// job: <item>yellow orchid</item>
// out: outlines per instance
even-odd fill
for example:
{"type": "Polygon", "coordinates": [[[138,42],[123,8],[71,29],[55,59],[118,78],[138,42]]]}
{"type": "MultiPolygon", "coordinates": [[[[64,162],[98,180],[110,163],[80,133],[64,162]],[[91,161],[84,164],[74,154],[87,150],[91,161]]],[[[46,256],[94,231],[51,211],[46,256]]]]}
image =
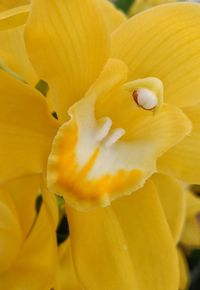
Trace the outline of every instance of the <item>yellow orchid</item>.
{"type": "MultiPolygon", "coordinates": [[[[26,26],[25,39],[30,58],[40,77],[48,82],[54,98],[52,101],[59,120],[62,124],[56,136],[48,159],[47,174],[48,187],[55,192],[62,194],[67,201],[76,208],[84,210],[99,205],[108,205],[110,201],[121,195],[128,194],[142,186],[147,178],[155,171],[155,160],[190,133],[191,125],[186,115],[178,108],[171,105],[161,104],[159,111],[154,114],[150,111],[139,108],[132,96],[133,91],[146,90],[161,100],[163,93],[163,84],[159,79],[151,76],[145,78],[141,77],[129,77],[130,70],[125,62],[119,59],[124,58],[112,50],[121,46],[116,42],[123,37],[113,37],[111,51],[111,58],[109,58],[110,35],[101,15],[101,8],[97,1],[89,1],[83,4],[78,3],[58,5],[41,2],[33,1],[30,18],[26,26]],[[85,19],[90,17],[91,10],[93,15],[97,14],[95,29],[90,27],[89,22],[80,24],[80,16],[85,19]],[[73,22],[68,20],[62,23],[58,14],[61,8],[66,9],[65,13],[73,13],[73,22]],[[54,22],[59,25],[55,31],[49,19],[52,11],[54,18],[54,22]],[[61,39],[59,31],[62,31],[60,25],[67,28],[61,39]],[[75,29],[81,29],[86,26],[85,31],[73,33],[75,29]],[[46,17],[49,25],[42,32],[46,17]],[[61,43],[66,31],[66,42],[61,43]],[[46,9],[50,10],[48,14],[42,14],[46,9]],[[34,22],[40,18],[40,25],[34,22]],[[85,40],[93,38],[93,42],[85,40]],[[74,22],[77,18],[77,28],[74,22]],[[66,92],[70,97],[65,98],[66,92]]],[[[127,23],[120,27],[125,27],[127,23]]]]}
{"type": "Polygon", "coordinates": [[[0,214],[1,218],[0,243],[0,281],[1,289],[24,290],[49,290],[54,283],[55,277],[55,271],[57,264],[57,252],[55,235],[53,229],[53,219],[49,210],[48,203],[44,202],[42,205],[38,215],[36,215],[36,198],[39,191],[41,177],[38,175],[21,178],[8,183],[1,187],[0,194],[0,214]]]}
{"type": "MultiPolygon", "coordinates": [[[[33,0],[25,31],[25,42],[31,62],[39,78],[47,82],[50,88],[53,106],[58,116],[58,121],[51,117],[46,100],[39,92],[5,72],[0,70],[0,135],[0,168],[1,184],[22,176],[44,173],[50,191],[62,195],[66,201],[70,228],[70,250],[79,284],[87,289],[100,289],[177,290],[180,284],[176,246],[180,236],[182,222],[184,199],[182,189],[172,177],[153,177],[146,182],[155,171],[170,173],[190,183],[199,183],[199,106],[200,72],[199,68],[200,52],[199,30],[200,26],[200,8],[198,4],[184,3],[165,5],[152,9],[126,21],[123,15],[106,1],[94,0],[53,1],[41,0],[33,0]],[[177,190],[177,205],[180,209],[178,217],[173,214],[173,220],[168,218],[174,211],[172,197],[164,195],[166,185],[177,190]]],[[[24,10],[17,9],[7,24],[10,29],[22,24],[24,20],[24,10]]],[[[5,18],[3,24],[4,30],[6,23],[5,18]]]]}

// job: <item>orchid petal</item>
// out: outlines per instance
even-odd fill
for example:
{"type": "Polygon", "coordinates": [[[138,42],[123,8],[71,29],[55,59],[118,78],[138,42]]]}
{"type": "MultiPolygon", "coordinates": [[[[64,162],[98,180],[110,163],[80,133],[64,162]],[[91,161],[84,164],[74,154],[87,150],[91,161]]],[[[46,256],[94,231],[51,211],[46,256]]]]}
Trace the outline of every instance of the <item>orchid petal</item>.
{"type": "Polygon", "coordinates": [[[55,288],[55,290],[62,290],[66,289],[75,290],[79,290],[83,289],[81,285],[79,284],[75,271],[72,258],[71,247],[70,238],[67,239],[67,240],[60,245],[58,250],[59,252],[59,264],[57,276],[57,280],[55,288]]]}
{"type": "Polygon", "coordinates": [[[0,265],[0,277],[2,273],[2,272],[7,271],[11,266],[15,260],[19,253],[22,241],[22,234],[19,221],[16,210],[15,211],[15,206],[12,200],[7,193],[1,190],[0,193],[0,258],[1,256],[0,265]]]}
{"type": "Polygon", "coordinates": [[[9,9],[2,12],[1,13],[0,27],[0,31],[1,31],[14,28],[18,26],[23,25],[26,21],[28,16],[29,10],[29,5],[23,5],[25,6],[20,6],[15,8],[9,9]]]}
{"type": "Polygon", "coordinates": [[[56,132],[58,125],[48,111],[48,107],[44,97],[40,95],[37,91],[11,77],[0,69],[0,101],[1,105],[0,110],[0,179],[1,184],[13,178],[16,178],[24,175],[41,173],[45,170],[48,154],[50,150],[52,139],[56,132]]]}
{"type": "Polygon", "coordinates": [[[175,241],[175,243],[178,243],[182,232],[185,220],[186,210],[186,191],[182,184],[174,178],[166,175],[159,174],[155,174],[151,179],[156,187],[164,211],[169,225],[171,230],[172,235],[175,241]]]}
{"type": "Polygon", "coordinates": [[[42,205],[39,215],[33,229],[21,248],[20,254],[11,268],[6,272],[0,275],[0,283],[3,288],[8,289],[16,290],[20,289],[33,290],[48,290],[53,287],[56,277],[57,257],[55,235],[54,230],[49,219],[49,215],[45,208],[45,205],[42,205]]]}
{"type": "Polygon", "coordinates": [[[116,8],[113,3],[112,3],[107,0],[97,0],[102,9],[103,17],[104,15],[104,20],[107,26],[108,31],[111,33],[116,29],[123,23],[125,22],[127,18],[126,17],[124,13],[116,8]]]}
{"type": "Polygon", "coordinates": [[[87,289],[106,289],[115,290],[127,289],[150,290],[158,289],[169,290],[178,289],[178,263],[175,246],[158,197],[155,188],[152,183],[148,182],[142,189],[134,193],[129,197],[124,197],[114,203],[109,207],[85,213],[80,212],[70,208],[67,209],[70,228],[70,235],[72,250],[72,256],[78,277],[82,284],[87,289]],[[87,275],[92,269],[92,275],[87,275]]]}
{"type": "Polygon", "coordinates": [[[32,175],[34,176],[25,177],[12,180],[1,187],[3,190],[9,193],[14,203],[16,209],[20,224],[21,229],[23,233],[23,238],[27,238],[26,237],[30,231],[36,218],[36,200],[39,193],[39,187],[41,179],[41,175],[32,175]]]}
{"type": "Polygon", "coordinates": [[[193,128],[191,134],[187,137],[181,142],[172,148],[158,160],[158,167],[160,171],[175,175],[179,178],[189,183],[193,184],[200,184],[200,173],[199,175],[200,169],[200,104],[182,109],[186,116],[191,120],[193,128]]]}
{"type": "Polygon", "coordinates": [[[0,11],[1,11],[13,8],[20,6],[22,6],[28,4],[29,4],[30,0],[8,0],[10,1],[6,0],[1,0],[0,7],[0,11]]]}
{"type": "Polygon", "coordinates": [[[62,2],[43,0],[34,0],[32,3],[30,17],[26,26],[25,35],[25,39],[30,58],[40,78],[45,80],[50,86],[54,99],[52,100],[59,118],[63,120],[67,120],[67,113],[69,106],[79,99],[83,97],[86,91],[96,78],[104,64],[108,56],[109,46],[109,36],[102,12],[101,8],[96,0],[86,0],[60,1],[62,2]]]}
{"type": "Polygon", "coordinates": [[[18,75],[25,81],[35,86],[38,81],[38,77],[35,72],[31,64],[29,59],[25,48],[24,37],[24,29],[23,22],[19,24],[17,20],[15,24],[13,17],[14,18],[19,18],[26,13],[28,17],[28,11],[29,7],[23,7],[23,6],[16,9],[12,9],[5,11],[7,12],[0,13],[0,27],[4,27],[4,29],[0,29],[0,59],[2,64],[10,69],[18,75]],[[10,22],[13,22],[13,27],[10,27],[10,22]]]}
{"type": "Polygon", "coordinates": [[[165,102],[181,106],[192,105],[199,102],[200,80],[200,40],[199,36],[200,24],[200,7],[198,3],[172,3],[174,4],[161,5],[145,11],[131,18],[119,27],[112,35],[111,48],[111,56],[122,59],[129,67],[129,80],[150,77],[157,77],[163,82],[164,88],[164,94],[165,102]]]}

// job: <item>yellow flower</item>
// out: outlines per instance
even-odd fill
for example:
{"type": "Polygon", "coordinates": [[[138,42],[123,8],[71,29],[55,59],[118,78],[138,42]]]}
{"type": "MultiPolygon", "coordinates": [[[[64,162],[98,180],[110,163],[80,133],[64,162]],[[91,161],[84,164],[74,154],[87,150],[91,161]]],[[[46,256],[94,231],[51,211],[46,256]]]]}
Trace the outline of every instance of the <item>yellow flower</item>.
{"type": "MultiPolygon", "coordinates": [[[[162,154],[189,134],[191,128],[189,120],[178,107],[166,104],[161,104],[160,110],[154,114],[150,111],[141,109],[132,98],[132,92],[142,89],[150,92],[157,98],[162,99],[163,91],[163,85],[161,81],[151,75],[136,77],[130,77],[131,70],[123,59],[123,55],[117,55],[121,45],[115,42],[123,38],[127,29],[117,37],[113,36],[109,56],[110,38],[110,32],[105,24],[98,1],[92,1],[62,5],[35,1],[32,5],[31,15],[26,26],[25,39],[30,58],[36,70],[41,78],[47,81],[52,92],[52,101],[59,120],[62,125],[54,139],[51,152],[48,158],[47,173],[48,186],[52,191],[61,193],[68,202],[77,209],[85,210],[100,205],[109,205],[111,200],[140,188],[148,177],[156,170],[156,161],[162,154]],[[62,20],[59,15],[62,8],[64,15],[73,15],[66,19],[62,20]],[[94,27],[91,27],[90,19],[96,18],[94,27]],[[52,24],[50,17],[53,17],[56,28],[52,24]],[[82,19],[89,19],[83,23],[81,23],[82,19]]],[[[126,24],[121,26],[126,28],[126,24]]]]}
{"type": "MultiPolygon", "coordinates": [[[[161,6],[150,10],[127,21],[122,14],[106,1],[94,0],[53,1],[41,0],[33,0],[25,32],[25,42],[31,62],[40,79],[44,79],[49,85],[54,109],[58,116],[58,121],[52,118],[45,100],[40,93],[4,72],[0,70],[0,135],[0,168],[1,184],[20,176],[43,173],[47,178],[48,187],[51,191],[62,195],[67,202],[67,213],[69,218],[71,251],[76,272],[81,285],[87,289],[100,289],[177,290],[179,286],[178,260],[176,246],[179,239],[183,216],[184,195],[181,187],[169,176],[160,183],[154,177],[145,183],[154,172],[166,172],[190,183],[199,183],[199,136],[200,42],[199,38],[200,20],[200,8],[198,4],[182,3],[161,6]],[[163,203],[159,188],[163,190],[169,188],[169,199],[163,203]],[[178,198],[173,202],[170,194],[175,186],[178,198]],[[181,210],[175,216],[173,205],[181,210]],[[116,200],[110,206],[103,208],[99,207],[109,205],[112,200],[116,200]],[[191,133],[191,121],[194,128],[191,133]],[[172,219],[167,216],[172,213],[172,219]]],[[[15,26],[13,19],[17,19],[17,25],[22,24],[25,15],[18,10],[18,16],[14,15],[7,24],[11,28],[15,26]]]]}
{"type": "Polygon", "coordinates": [[[46,201],[44,201],[37,216],[36,211],[36,200],[39,190],[42,176],[36,175],[34,176],[21,178],[8,183],[1,187],[0,194],[0,217],[1,221],[0,232],[0,284],[2,289],[9,289],[16,290],[20,289],[33,290],[49,290],[54,283],[55,277],[55,271],[57,263],[57,252],[56,239],[53,228],[53,220],[51,216],[50,209],[46,201]]]}

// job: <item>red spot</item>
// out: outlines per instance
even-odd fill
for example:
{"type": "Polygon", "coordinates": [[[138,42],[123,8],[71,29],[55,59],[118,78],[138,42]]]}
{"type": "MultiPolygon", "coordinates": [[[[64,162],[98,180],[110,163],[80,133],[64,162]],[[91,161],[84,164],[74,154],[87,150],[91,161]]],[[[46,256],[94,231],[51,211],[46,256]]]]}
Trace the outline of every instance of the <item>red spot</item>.
{"type": "Polygon", "coordinates": [[[134,90],[132,94],[132,96],[134,100],[137,104],[138,105],[139,105],[138,100],[138,91],[136,90],[134,90]]]}

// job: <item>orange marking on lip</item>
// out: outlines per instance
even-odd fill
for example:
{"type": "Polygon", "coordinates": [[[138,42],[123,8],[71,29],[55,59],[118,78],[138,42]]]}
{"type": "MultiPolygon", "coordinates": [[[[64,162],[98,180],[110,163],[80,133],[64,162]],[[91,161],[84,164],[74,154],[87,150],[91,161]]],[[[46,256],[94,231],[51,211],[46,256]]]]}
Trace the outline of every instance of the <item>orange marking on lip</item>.
{"type": "Polygon", "coordinates": [[[91,156],[85,165],[81,168],[77,161],[76,156],[76,147],[78,140],[78,126],[74,123],[67,127],[66,134],[61,138],[57,140],[58,144],[57,148],[54,153],[58,158],[51,167],[57,174],[57,179],[55,185],[60,190],[63,195],[69,196],[73,199],[89,201],[96,201],[96,202],[106,195],[112,197],[127,189],[129,189],[132,184],[136,182],[141,178],[142,172],[139,170],[135,169],[131,171],[121,170],[117,171],[116,174],[106,174],[98,179],[89,179],[87,176],[90,171],[94,165],[99,153],[100,148],[96,148],[91,156]]]}
{"type": "Polygon", "coordinates": [[[82,178],[86,177],[87,173],[89,173],[90,170],[94,164],[99,153],[99,149],[97,148],[94,152],[93,154],[85,165],[81,170],[79,174],[78,173],[78,178],[82,179],[82,178]]]}

